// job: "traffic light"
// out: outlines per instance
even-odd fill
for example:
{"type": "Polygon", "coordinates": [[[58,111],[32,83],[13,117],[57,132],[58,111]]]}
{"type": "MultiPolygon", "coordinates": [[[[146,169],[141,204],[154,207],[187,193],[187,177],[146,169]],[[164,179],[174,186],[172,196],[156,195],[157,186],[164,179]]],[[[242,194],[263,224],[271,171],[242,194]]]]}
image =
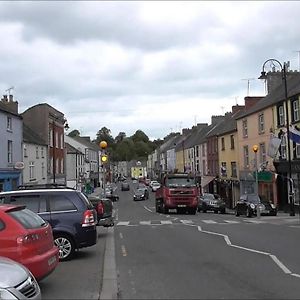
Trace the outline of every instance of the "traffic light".
{"type": "Polygon", "coordinates": [[[101,162],[103,163],[107,163],[108,161],[108,155],[106,154],[101,154],[101,162]]]}

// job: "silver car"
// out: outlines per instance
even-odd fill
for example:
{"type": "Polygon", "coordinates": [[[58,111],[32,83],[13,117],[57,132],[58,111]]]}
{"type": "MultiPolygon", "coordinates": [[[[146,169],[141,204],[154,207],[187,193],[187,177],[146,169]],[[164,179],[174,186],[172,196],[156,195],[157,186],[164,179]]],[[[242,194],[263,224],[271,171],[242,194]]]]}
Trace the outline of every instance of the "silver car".
{"type": "Polygon", "coordinates": [[[41,299],[41,292],[38,284],[36,280],[27,268],[20,264],[10,259],[4,257],[0,257],[0,299],[28,299],[32,300],[41,299]]]}

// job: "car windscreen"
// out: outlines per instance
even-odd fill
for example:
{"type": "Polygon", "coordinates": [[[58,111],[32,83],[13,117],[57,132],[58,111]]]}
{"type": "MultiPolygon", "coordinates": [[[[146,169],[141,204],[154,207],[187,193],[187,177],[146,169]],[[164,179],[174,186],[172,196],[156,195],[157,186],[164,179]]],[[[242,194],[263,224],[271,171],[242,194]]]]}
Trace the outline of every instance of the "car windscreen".
{"type": "Polygon", "coordinates": [[[47,224],[42,218],[35,213],[30,210],[25,208],[25,209],[11,211],[7,213],[11,216],[25,228],[28,229],[40,228],[46,226],[47,224]]]}
{"type": "Polygon", "coordinates": [[[256,195],[248,195],[248,202],[255,203],[259,203],[260,201],[259,197],[256,195]]]}
{"type": "Polygon", "coordinates": [[[184,177],[171,177],[166,179],[165,184],[168,187],[195,187],[196,185],[195,180],[194,178],[184,177]]]}
{"type": "Polygon", "coordinates": [[[203,198],[207,200],[215,200],[215,198],[213,194],[203,194],[203,198]]]}

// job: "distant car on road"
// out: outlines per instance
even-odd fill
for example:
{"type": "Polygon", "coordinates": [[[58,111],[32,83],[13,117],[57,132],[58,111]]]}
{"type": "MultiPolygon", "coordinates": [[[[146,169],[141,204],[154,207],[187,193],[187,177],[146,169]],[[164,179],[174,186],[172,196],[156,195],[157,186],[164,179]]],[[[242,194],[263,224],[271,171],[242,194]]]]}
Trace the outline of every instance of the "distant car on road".
{"type": "Polygon", "coordinates": [[[128,182],[126,181],[125,181],[121,183],[121,191],[129,191],[130,190],[130,186],[128,182]]]}
{"type": "Polygon", "coordinates": [[[145,189],[137,189],[134,194],[133,199],[135,201],[146,200],[147,198],[145,191],[145,189]]]}
{"type": "Polygon", "coordinates": [[[142,189],[144,192],[146,199],[150,198],[149,197],[149,191],[147,186],[143,183],[139,183],[137,189],[142,189]]]}
{"type": "Polygon", "coordinates": [[[0,257],[0,299],[18,299],[23,300],[28,299],[33,300],[37,300],[41,299],[41,293],[40,288],[35,278],[30,272],[24,265],[20,264],[15,261],[5,257],[0,257]]]}
{"type": "Polygon", "coordinates": [[[155,192],[159,187],[160,189],[160,185],[161,186],[159,182],[155,181],[153,182],[152,183],[151,188],[152,192],[155,192]]]}
{"type": "Polygon", "coordinates": [[[214,211],[212,212],[217,213],[219,212],[223,214],[227,213],[226,212],[226,206],[225,202],[218,194],[204,193],[199,197],[198,210],[197,208],[198,212],[203,211],[201,212],[214,211]]]}
{"type": "Polygon", "coordinates": [[[263,197],[256,194],[243,194],[237,202],[236,206],[235,207],[235,215],[237,216],[241,215],[245,215],[248,217],[252,217],[253,215],[257,215],[257,210],[259,207],[260,211],[260,215],[271,215],[276,216],[277,214],[277,209],[275,205],[263,197]]]}

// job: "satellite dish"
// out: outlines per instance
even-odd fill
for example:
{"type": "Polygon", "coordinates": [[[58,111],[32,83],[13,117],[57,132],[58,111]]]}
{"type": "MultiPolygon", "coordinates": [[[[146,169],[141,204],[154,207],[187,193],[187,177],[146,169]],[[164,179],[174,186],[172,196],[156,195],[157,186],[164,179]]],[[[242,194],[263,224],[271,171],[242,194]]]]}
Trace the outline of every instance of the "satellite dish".
{"type": "Polygon", "coordinates": [[[14,168],[20,170],[24,169],[24,162],[16,162],[14,166],[14,168]]]}

